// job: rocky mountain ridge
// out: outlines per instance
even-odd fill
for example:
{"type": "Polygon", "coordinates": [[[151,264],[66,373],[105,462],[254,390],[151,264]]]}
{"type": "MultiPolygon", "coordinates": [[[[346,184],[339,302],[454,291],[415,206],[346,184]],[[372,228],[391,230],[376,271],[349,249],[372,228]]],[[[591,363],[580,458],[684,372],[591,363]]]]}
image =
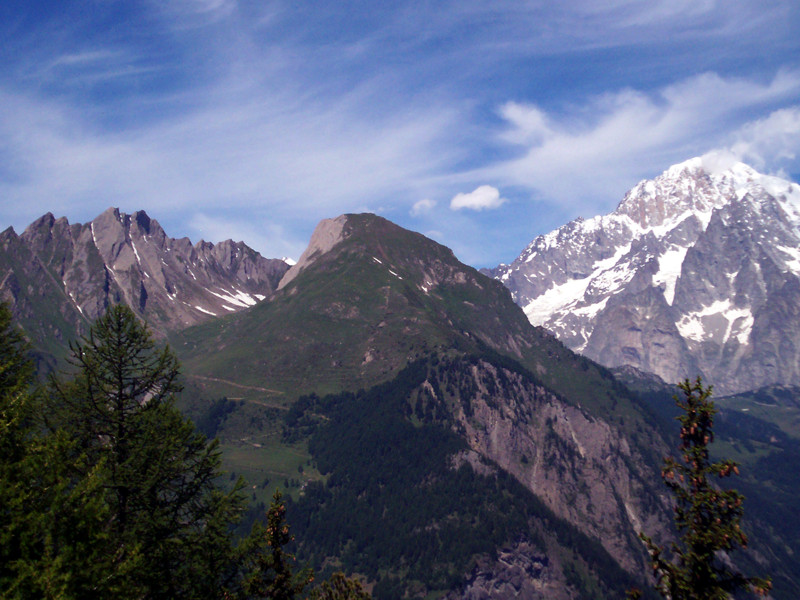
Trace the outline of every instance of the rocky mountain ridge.
{"type": "MultiPolygon", "coordinates": [[[[454,426],[462,432],[472,450],[504,469],[540,498],[557,516],[575,524],[582,532],[595,539],[627,570],[634,573],[644,569],[637,532],[657,530],[662,537],[668,535],[665,499],[647,487],[653,472],[641,448],[630,442],[625,432],[612,421],[596,417],[581,407],[570,405],[541,385],[536,385],[521,374],[499,368],[486,361],[477,361],[470,369],[472,380],[469,393],[461,394],[457,408],[453,412],[454,426]]],[[[654,454],[666,454],[669,448],[653,435],[648,441],[654,454]]],[[[464,383],[444,380],[439,385],[440,389],[452,389],[464,383]]]]}
{"type": "Polygon", "coordinates": [[[609,367],[629,365],[673,382],[700,374],[713,382],[720,393],[731,393],[772,384],[800,383],[800,347],[796,342],[800,330],[800,192],[798,184],[761,174],[741,163],[731,163],[718,156],[706,156],[675,165],[653,180],[641,182],[628,192],[614,212],[586,220],[578,219],[533,240],[515,261],[488,272],[507,286],[532,323],[545,327],[571,348],[609,367]]]}
{"type": "Polygon", "coordinates": [[[11,227],[0,235],[0,297],[8,302],[37,345],[54,348],[53,340],[63,344],[101,314],[110,303],[124,302],[149,322],[149,326],[161,335],[251,306],[270,296],[289,267],[283,260],[265,258],[241,242],[226,241],[214,244],[202,240],[194,245],[187,238],[175,239],[168,237],[158,222],[142,211],[128,215],[110,207],[91,222],[70,224],[66,218],[55,218],[50,212],[37,220],[18,236],[11,227]]]}

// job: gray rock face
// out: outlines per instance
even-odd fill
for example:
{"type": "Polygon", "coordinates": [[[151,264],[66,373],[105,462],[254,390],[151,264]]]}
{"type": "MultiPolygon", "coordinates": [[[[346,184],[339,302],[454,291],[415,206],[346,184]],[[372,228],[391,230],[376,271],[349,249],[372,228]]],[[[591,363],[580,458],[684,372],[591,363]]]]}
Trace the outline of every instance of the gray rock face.
{"type": "MultiPolygon", "coordinates": [[[[53,335],[68,339],[100,315],[110,303],[122,302],[130,306],[158,333],[162,334],[249,307],[272,295],[289,266],[282,260],[264,258],[241,242],[226,241],[216,244],[201,241],[194,245],[186,238],[170,239],[158,223],[142,211],[127,215],[111,207],[88,224],[70,224],[66,219],[47,214],[33,223],[19,237],[10,229],[4,232],[0,249],[0,293],[19,317],[29,320],[35,315],[41,321],[51,323],[32,337],[53,335]]],[[[29,323],[22,323],[30,333],[29,323]]]]}
{"type": "MultiPolygon", "coordinates": [[[[641,531],[656,532],[661,539],[668,538],[669,513],[665,497],[652,488],[652,481],[658,478],[658,472],[616,424],[594,417],[579,407],[570,405],[544,388],[531,384],[518,374],[479,361],[471,367],[473,385],[457,384],[472,391],[468,397],[462,396],[453,413],[454,426],[465,438],[471,451],[507,471],[532,492],[557,516],[573,524],[585,534],[597,540],[622,567],[632,573],[646,572],[645,556],[637,533],[641,531]]],[[[505,592],[486,596],[476,595],[463,597],[520,598],[546,597],[547,581],[561,578],[560,568],[545,565],[539,570],[542,576],[537,584],[538,595],[520,594],[508,570],[501,566],[503,586],[509,585],[505,592]]],[[[647,440],[650,452],[665,456],[669,450],[656,438],[647,440]]],[[[439,390],[456,389],[456,381],[439,381],[439,390]]],[[[527,558],[518,555],[521,564],[538,562],[526,551],[527,558]]],[[[485,573],[474,580],[489,580],[485,573]]],[[[479,585],[484,592],[488,585],[479,585]]],[[[472,460],[473,469],[480,472],[472,460]]]]}
{"type": "Polygon", "coordinates": [[[278,290],[289,284],[296,276],[319,256],[329,251],[339,242],[344,238],[344,228],[347,221],[346,214],[333,219],[324,219],[318,224],[313,233],[308,246],[301,256],[296,264],[292,266],[279,282],[278,290]]]}
{"type": "Polygon", "coordinates": [[[719,157],[703,157],[674,166],[654,180],[640,182],[625,197],[613,213],[587,220],[579,219],[534,240],[511,265],[501,265],[488,273],[505,283],[533,324],[544,326],[571,348],[611,368],[627,365],[656,374],[670,383],[700,374],[715,384],[718,393],[733,393],[770,384],[800,384],[800,366],[796,341],[800,332],[795,290],[800,286],[800,185],[760,174],[740,163],[721,165],[719,157]]]}

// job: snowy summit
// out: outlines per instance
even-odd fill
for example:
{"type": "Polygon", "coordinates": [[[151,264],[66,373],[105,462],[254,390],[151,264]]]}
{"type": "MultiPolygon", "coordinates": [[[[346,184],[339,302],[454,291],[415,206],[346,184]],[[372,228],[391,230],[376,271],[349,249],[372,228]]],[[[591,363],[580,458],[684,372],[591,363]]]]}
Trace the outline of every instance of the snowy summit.
{"type": "Polygon", "coordinates": [[[773,310],[787,283],[794,284],[800,274],[800,185],[760,173],[721,154],[711,154],[672,166],[655,179],[642,181],[631,189],[612,213],[586,220],[578,219],[535,239],[511,265],[498,267],[491,274],[506,284],[533,324],[544,326],[571,348],[611,367],[631,365],[671,381],[704,373],[725,390],[737,390],[782,378],[775,368],[758,365],[752,348],[766,335],[775,335],[764,311],[773,310]]]}

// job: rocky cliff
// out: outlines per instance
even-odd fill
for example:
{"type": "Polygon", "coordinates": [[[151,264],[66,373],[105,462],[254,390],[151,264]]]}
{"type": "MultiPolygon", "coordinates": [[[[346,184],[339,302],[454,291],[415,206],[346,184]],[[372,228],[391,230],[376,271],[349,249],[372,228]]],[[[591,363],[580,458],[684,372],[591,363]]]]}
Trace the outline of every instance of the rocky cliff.
{"type": "Polygon", "coordinates": [[[134,309],[157,333],[162,334],[249,307],[270,296],[289,267],[284,261],[264,258],[243,243],[229,240],[216,244],[201,241],[193,245],[187,238],[175,239],[168,237],[157,221],[141,211],[128,215],[111,207],[88,224],[70,224],[66,218],[57,218],[48,213],[33,223],[19,236],[10,228],[0,237],[0,296],[11,304],[13,310],[38,345],[51,348],[53,339],[64,342],[83,330],[112,303],[122,302],[134,309]]]}
{"type": "Polygon", "coordinates": [[[628,193],[613,213],[586,220],[579,219],[534,240],[511,265],[501,265],[490,273],[506,284],[533,324],[544,326],[571,348],[609,367],[630,365],[673,382],[700,374],[714,382],[718,392],[735,392],[773,384],[800,383],[800,350],[796,341],[800,332],[800,217],[800,185],[764,175],[743,164],[724,162],[721,157],[707,156],[673,166],[654,180],[641,182],[628,193]]]}

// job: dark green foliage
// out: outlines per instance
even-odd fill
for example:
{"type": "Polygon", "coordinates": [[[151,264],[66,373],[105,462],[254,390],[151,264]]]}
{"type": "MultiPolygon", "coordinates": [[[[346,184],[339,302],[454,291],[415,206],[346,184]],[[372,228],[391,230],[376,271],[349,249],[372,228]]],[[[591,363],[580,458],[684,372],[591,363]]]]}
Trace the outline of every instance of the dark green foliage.
{"type": "Polygon", "coordinates": [[[656,588],[662,596],[671,600],[725,600],[734,592],[748,589],[759,595],[767,595],[771,586],[768,579],[746,577],[720,559],[719,553],[728,553],[738,548],[747,546],[747,538],[739,525],[743,514],[743,496],[735,490],[720,490],[712,482],[712,477],[724,478],[738,472],[738,466],[731,459],[712,463],[709,456],[709,445],[713,440],[713,419],[717,411],[711,399],[711,387],[705,388],[699,377],[693,384],[687,380],[680,385],[684,398],[675,400],[682,411],[680,418],[681,462],[669,456],[661,473],[665,483],[675,498],[675,522],[680,534],[680,543],[673,543],[671,549],[674,559],[667,559],[663,549],[642,533],[651,555],[653,570],[657,580],[656,588]]]}
{"type": "Polygon", "coordinates": [[[246,544],[245,553],[245,566],[247,573],[243,583],[244,598],[264,598],[272,600],[295,600],[313,579],[313,574],[308,568],[294,573],[295,556],[287,551],[287,546],[294,540],[286,520],[286,509],[280,491],[276,491],[266,516],[266,524],[256,523],[246,544]]]}
{"type": "Polygon", "coordinates": [[[27,455],[32,449],[32,420],[35,408],[29,388],[32,382],[33,364],[26,356],[27,346],[22,336],[12,323],[10,311],[5,304],[0,304],[0,521],[4,525],[0,531],[0,588],[8,589],[15,572],[14,563],[22,558],[26,551],[21,542],[21,534],[25,528],[25,507],[33,496],[26,488],[25,468],[27,455]]]}
{"type": "Polygon", "coordinates": [[[31,364],[26,357],[26,345],[10,321],[10,314],[5,307],[0,307],[0,586],[4,598],[63,598],[113,595],[122,591],[122,579],[135,565],[138,554],[134,547],[125,558],[110,550],[108,524],[110,512],[104,498],[104,483],[100,465],[90,465],[86,454],[64,430],[43,437],[39,420],[44,411],[41,394],[30,389],[32,382],[31,364]]]}
{"type": "Polygon", "coordinates": [[[224,397],[223,398],[213,401],[204,412],[194,419],[196,429],[205,435],[209,439],[216,437],[217,433],[228,415],[236,409],[237,403],[224,397]]]}
{"type": "MultiPolygon", "coordinates": [[[[0,473],[0,486],[10,475],[11,465],[18,463],[24,455],[31,431],[34,408],[33,399],[29,393],[33,375],[33,365],[27,354],[27,345],[20,332],[16,329],[11,320],[11,313],[5,304],[0,304],[0,454],[4,471],[0,473]]],[[[0,502],[4,498],[0,493],[0,502]]]]}
{"type": "Polygon", "coordinates": [[[96,323],[86,338],[72,347],[72,374],[53,380],[47,395],[29,393],[30,369],[20,337],[10,325],[6,309],[0,309],[0,517],[0,584],[4,598],[220,598],[228,585],[235,591],[240,574],[239,550],[233,544],[231,529],[244,507],[237,485],[227,493],[218,488],[220,452],[173,407],[173,395],[177,390],[177,361],[168,349],[157,350],[149,334],[128,308],[114,307],[96,323]]]}
{"type": "Polygon", "coordinates": [[[227,528],[243,509],[243,500],[237,489],[224,494],[215,483],[220,474],[220,453],[215,442],[209,443],[174,406],[174,394],[179,391],[177,361],[168,348],[157,349],[148,331],[137,320],[131,309],[116,305],[95,323],[87,337],[72,347],[73,376],[65,380],[54,379],[46,420],[53,431],[66,432],[86,457],[85,465],[76,463],[78,482],[96,469],[102,476],[105,503],[108,507],[107,527],[110,534],[108,552],[122,561],[134,561],[136,572],[127,579],[130,586],[143,589],[152,598],[210,597],[231,576],[233,548],[227,528]]]}
{"type": "Polygon", "coordinates": [[[328,581],[323,582],[321,586],[313,590],[309,597],[309,600],[368,600],[372,597],[364,591],[359,581],[354,579],[349,579],[341,572],[337,572],[332,575],[328,581]]]}

